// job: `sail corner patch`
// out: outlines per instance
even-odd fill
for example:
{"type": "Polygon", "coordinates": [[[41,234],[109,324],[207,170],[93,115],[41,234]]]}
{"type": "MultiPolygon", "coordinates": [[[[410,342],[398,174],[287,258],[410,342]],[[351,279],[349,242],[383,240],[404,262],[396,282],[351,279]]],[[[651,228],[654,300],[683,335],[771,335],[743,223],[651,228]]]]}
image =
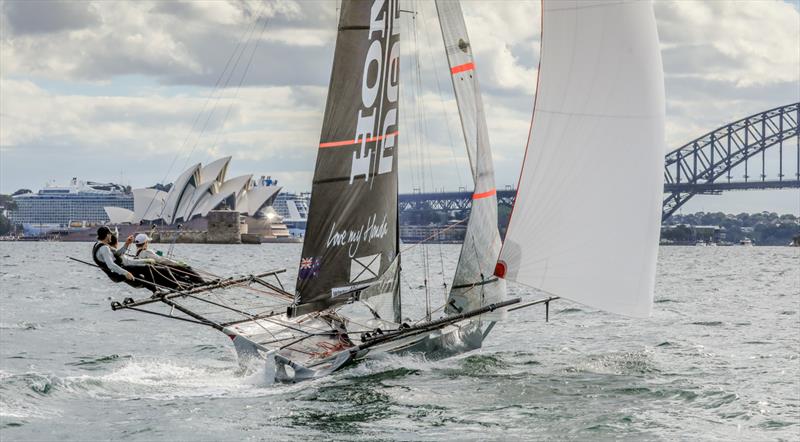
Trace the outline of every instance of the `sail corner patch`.
{"type": "Polygon", "coordinates": [[[350,274],[350,282],[359,282],[377,278],[379,273],[381,260],[380,259],[381,254],[379,252],[378,254],[368,255],[351,259],[350,274]]]}

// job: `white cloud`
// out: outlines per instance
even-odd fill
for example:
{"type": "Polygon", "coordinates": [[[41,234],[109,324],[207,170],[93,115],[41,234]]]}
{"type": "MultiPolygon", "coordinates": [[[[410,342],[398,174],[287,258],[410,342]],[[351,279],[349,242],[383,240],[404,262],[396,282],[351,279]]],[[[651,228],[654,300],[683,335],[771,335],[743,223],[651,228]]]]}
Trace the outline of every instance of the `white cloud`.
{"type": "MultiPolygon", "coordinates": [[[[192,163],[233,153],[232,173],[271,173],[295,190],[308,190],[321,126],[338,12],[336,1],[236,1],[59,3],[64,11],[23,9],[33,2],[2,2],[0,21],[0,147],[3,191],[32,186],[46,178],[79,175],[102,180],[97,154],[113,155],[136,185],[148,185],[162,178],[238,43],[249,35],[248,45],[203,138],[192,132],[183,156],[197,143],[192,163]],[[260,44],[242,88],[236,96],[236,85],[257,39],[260,44]],[[42,168],[43,163],[68,155],[82,160],[66,167],[42,168]],[[257,14],[272,17],[264,34],[253,24],[257,14]],[[224,126],[220,124],[229,107],[231,112],[224,126]]],[[[746,2],[724,1],[656,1],[656,11],[666,71],[668,147],[674,148],[722,124],[777,105],[800,100],[800,13],[792,5],[778,1],[746,2]]],[[[538,0],[462,2],[484,95],[499,186],[515,182],[530,123],[539,49],[540,9],[538,0]]],[[[421,92],[406,75],[401,91],[406,98],[424,96],[429,128],[423,141],[429,152],[419,158],[412,109],[404,103],[402,125],[403,167],[427,160],[437,169],[436,186],[454,188],[467,180],[466,156],[458,153],[463,143],[433,3],[417,2],[402,9],[418,8],[417,36],[406,32],[401,43],[405,74],[417,64],[412,54],[416,48],[423,82],[421,92]],[[456,156],[458,168],[445,167],[456,156]]],[[[410,31],[411,14],[403,14],[403,30],[410,31]]],[[[172,176],[185,159],[181,156],[172,176]]]]}
{"type": "Polygon", "coordinates": [[[656,2],[656,14],[658,19],[660,36],[665,47],[667,75],[689,77],[729,82],[741,87],[756,86],[779,82],[800,81],[800,11],[788,3],[777,1],[743,2],[739,1],[716,1],[706,2],[684,1],[656,2]]]}
{"type": "MultiPolygon", "coordinates": [[[[1,113],[0,147],[3,157],[3,187],[15,185],[8,180],[37,174],[42,161],[46,161],[54,150],[71,152],[75,161],[65,175],[96,176],[110,158],[123,169],[133,169],[124,166],[147,159],[149,166],[133,184],[139,186],[150,185],[161,179],[172,159],[179,159],[171,175],[176,175],[191,151],[191,161],[208,161],[224,155],[233,155],[240,161],[232,166],[244,168],[240,173],[272,173],[279,177],[285,162],[297,161],[306,170],[313,162],[319,135],[320,116],[325,94],[324,88],[292,88],[284,87],[250,88],[234,100],[230,95],[211,100],[192,131],[191,126],[200,109],[204,109],[205,97],[184,95],[178,96],[149,95],[137,96],[89,96],[55,95],[28,81],[2,79],[0,83],[3,93],[1,113]],[[12,166],[7,162],[11,157],[21,162],[12,166]],[[200,134],[207,118],[209,123],[204,134],[200,134]]],[[[296,188],[305,188],[305,182],[298,183],[296,188]]]]}

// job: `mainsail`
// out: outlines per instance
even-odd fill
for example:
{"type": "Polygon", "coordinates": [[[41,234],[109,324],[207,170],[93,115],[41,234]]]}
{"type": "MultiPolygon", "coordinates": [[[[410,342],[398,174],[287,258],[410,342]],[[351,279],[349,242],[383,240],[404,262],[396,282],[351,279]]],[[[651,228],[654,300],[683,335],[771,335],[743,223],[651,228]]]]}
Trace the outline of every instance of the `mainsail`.
{"type": "Polygon", "coordinates": [[[501,245],[497,219],[497,203],[492,156],[481,96],[470,42],[459,1],[436,0],[436,4],[443,38],[473,177],[474,189],[469,221],[445,311],[448,315],[474,309],[486,304],[500,302],[505,296],[506,282],[493,276],[494,267],[501,245]]]}
{"type": "Polygon", "coordinates": [[[532,126],[509,229],[495,271],[497,275],[594,307],[629,316],[646,316],[650,313],[653,295],[663,186],[664,118],[664,89],[662,63],[652,3],[643,1],[592,0],[543,1],[542,44],[538,84],[532,126]]]}
{"type": "MultiPolygon", "coordinates": [[[[397,200],[398,175],[397,170],[399,72],[399,15],[398,0],[346,0],[342,2],[332,72],[314,176],[306,233],[297,280],[295,306],[290,312],[294,315],[323,309],[349,299],[356,293],[372,284],[388,270],[398,272],[400,265],[392,265],[398,255],[397,200]]],[[[398,296],[396,287],[392,292],[398,296]]]]}

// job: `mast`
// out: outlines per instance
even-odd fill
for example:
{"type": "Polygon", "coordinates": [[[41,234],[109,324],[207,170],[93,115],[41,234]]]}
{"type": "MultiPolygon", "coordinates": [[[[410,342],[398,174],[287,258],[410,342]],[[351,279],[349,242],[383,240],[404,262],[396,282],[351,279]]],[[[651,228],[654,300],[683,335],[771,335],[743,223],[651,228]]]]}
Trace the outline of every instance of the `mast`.
{"type": "MultiPolygon", "coordinates": [[[[341,10],[332,71],[313,181],[307,226],[296,287],[295,304],[289,311],[290,316],[321,310],[346,301],[374,283],[388,271],[399,272],[399,264],[394,266],[398,253],[397,202],[398,172],[399,22],[399,0],[343,0],[341,10]]],[[[399,297],[399,290],[391,288],[391,296],[399,297]]],[[[397,281],[399,276],[392,274],[390,280],[397,281]]]]}
{"type": "MultiPolygon", "coordinates": [[[[488,304],[500,302],[506,297],[506,282],[493,276],[493,269],[501,247],[497,218],[497,203],[493,164],[488,132],[472,50],[460,4],[456,1],[437,0],[436,5],[467,151],[469,157],[474,186],[470,216],[458,263],[449,295],[445,312],[450,315],[478,308],[488,304]]],[[[495,317],[502,316],[502,311],[492,313],[495,317]]]]}
{"type": "Polygon", "coordinates": [[[665,108],[663,70],[652,2],[604,0],[544,0],[543,5],[541,58],[532,124],[509,228],[495,271],[496,275],[596,308],[631,316],[648,316],[652,307],[663,188],[664,119],[665,108]]]}

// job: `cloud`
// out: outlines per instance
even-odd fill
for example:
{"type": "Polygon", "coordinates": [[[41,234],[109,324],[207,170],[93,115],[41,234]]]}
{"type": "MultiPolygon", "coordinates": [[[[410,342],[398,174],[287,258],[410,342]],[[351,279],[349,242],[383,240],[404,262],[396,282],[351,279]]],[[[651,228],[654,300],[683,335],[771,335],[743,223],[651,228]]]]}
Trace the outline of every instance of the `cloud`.
{"type": "Polygon", "coordinates": [[[63,31],[86,29],[99,23],[99,17],[92,4],[85,2],[60,2],[33,0],[31,1],[11,1],[2,3],[3,14],[6,18],[5,25],[9,27],[12,33],[19,36],[30,34],[34,35],[55,33],[63,31]]]}
{"type": "MultiPolygon", "coordinates": [[[[84,96],[56,95],[29,81],[2,79],[0,85],[2,92],[0,147],[3,190],[16,186],[30,176],[36,176],[36,183],[48,177],[39,177],[42,162],[50,162],[55,154],[69,157],[70,170],[57,175],[84,176],[99,180],[118,177],[120,168],[136,174],[134,186],[145,186],[177,175],[185,161],[209,161],[225,155],[234,155],[240,162],[233,165],[232,173],[270,173],[279,177],[283,168],[292,167],[308,170],[315,157],[321,119],[317,118],[324,103],[325,89],[320,87],[294,88],[284,87],[250,88],[234,98],[230,91],[211,98],[190,95],[166,96],[155,93],[139,96],[84,96]],[[176,166],[167,174],[167,167],[176,159],[176,166]],[[105,168],[109,163],[115,164],[114,168],[105,168]]],[[[300,189],[306,183],[293,183],[300,189]]]]}
{"type": "Polygon", "coordinates": [[[658,19],[660,36],[664,46],[665,69],[668,75],[676,77],[690,77],[729,82],[741,87],[796,81],[800,78],[800,19],[800,13],[791,4],[777,1],[756,3],[727,1],[699,2],[675,1],[671,2],[656,2],[656,14],[658,19]]]}
{"type": "MultiPolygon", "coordinates": [[[[172,159],[179,158],[168,178],[176,176],[183,162],[207,161],[223,155],[235,155],[231,173],[270,173],[295,190],[309,189],[329,80],[338,13],[337,2],[232,0],[179,2],[3,2],[0,11],[0,156],[0,187],[4,192],[25,186],[34,187],[43,179],[77,175],[97,179],[119,179],[119,169],[125,169],[133,185],[148,185],[163,178],[172,159]],[[113,169],[95,156],[113,156],[113,169]],[[56,159],[58,166],[43,166],[56,159]]],[[[655,5],[664,62],[667,94],[667,144],[671,149],[730,121],[800,98],[800,11],[781,1],[743,2],[656,1],[655,5]]],[[[483,94],[499,186],[516,182],[530,123],[539,54],[540,6],[537,0],[462,2],[483,94]]],[[[460,126],[433,2],[415,2],[416,14],[402,13],[403,99],[401,110],[401,188],[420,186],[423,175],[412,177],[410,169],[426,161],[434,166],[425,183],[432,187],[456,188],[469,181],[460,126]],[[414,80],[418,68],[421,82],[414,80]]]]}
{"type": "Polygon", "coordinates": [[[40,78],[79,81],[106,82],[125,75],[145,75],[163,84],[214,85],[222,75],[224,70],[239,61],[239,74],[253,52],[259,60],[274,60],[273,66],[288,65],[290,69],[273,71],[255,70],[246,77],[248,85],[285,84],[300,80],[293,73],[304,71],[314,74],[306,77],[305,85],[322,79],[315,74],[325,70],[328,59],[312,51],[305,60],[294,48],[298,46],[312,49],[331,45],[334,38],[335,8],[331,2],[200,1],[196,2],[124,2],[102,3],[67,2],[31,2],[32,7],[25,2],[4,2],[2,21],[9,24],[0,44],[3,55],[3,76],[36,76],[40,78]],[[48,29],[48,35],[29,31],[37,26],[48,29]],[[59,8],[71,11],[60,18],[54,17],[63,12],[59,8]],[[284,62],[297,57],[298,64],[284,62]],[[83,16],[74,12],[84,10],[83,16]]]}

